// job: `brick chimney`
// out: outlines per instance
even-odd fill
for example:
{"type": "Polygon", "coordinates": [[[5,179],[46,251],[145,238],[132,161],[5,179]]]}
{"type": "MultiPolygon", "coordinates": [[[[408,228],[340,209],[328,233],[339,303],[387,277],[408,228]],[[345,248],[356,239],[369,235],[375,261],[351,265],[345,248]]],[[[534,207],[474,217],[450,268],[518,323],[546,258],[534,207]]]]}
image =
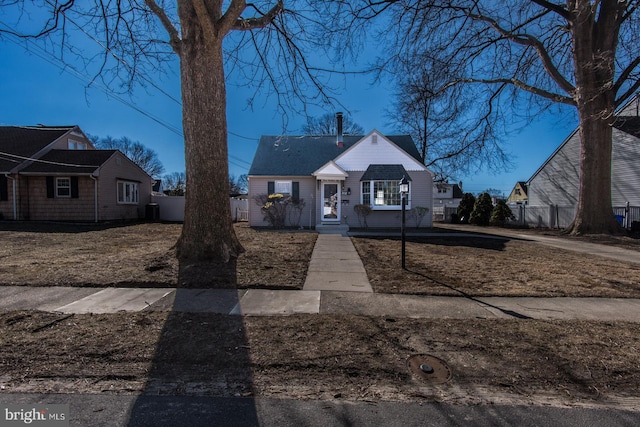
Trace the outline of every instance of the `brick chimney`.
{"type": "Polygon", "coordinates": [[[341,112],[337,112],[336,114],[337,126],[337,139],[336,143],[338,147],[339,148],[343,148],[344,144],[343,143],[343,113],[341,112]]]}

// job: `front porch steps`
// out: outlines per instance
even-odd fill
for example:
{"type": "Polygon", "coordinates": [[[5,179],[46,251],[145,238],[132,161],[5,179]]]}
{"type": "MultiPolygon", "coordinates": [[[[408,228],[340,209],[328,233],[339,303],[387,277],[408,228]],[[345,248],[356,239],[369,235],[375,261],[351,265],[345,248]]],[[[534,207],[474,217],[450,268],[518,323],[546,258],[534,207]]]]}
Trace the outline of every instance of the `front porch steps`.
{"type": "Polygon", "coordinates": [[[349,226],[346,224],[322,224],[316,224],[315,230],[320,234],[346,234],[349,230],[349,226]]]}

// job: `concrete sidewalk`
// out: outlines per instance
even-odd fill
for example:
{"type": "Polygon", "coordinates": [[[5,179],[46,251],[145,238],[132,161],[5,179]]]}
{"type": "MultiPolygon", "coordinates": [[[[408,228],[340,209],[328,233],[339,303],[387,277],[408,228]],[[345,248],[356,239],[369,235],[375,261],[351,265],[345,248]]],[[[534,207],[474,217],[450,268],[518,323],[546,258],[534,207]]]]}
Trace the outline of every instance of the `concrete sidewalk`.
{"type": "Polygon", "coordinates": [[[435,318],[462,319],[466,318],[565,319],[601,320],[640,322],[640,299],[604,298],[565,298],[507,297],[458,297],[428,296],[332,291],[286,291],[262,290],[117,288],[97,289],[62,287],[31,287],[5,286],[0,288],[0,310],[25,310],[30,309],[71,313],[104,313],[150,311],[204,312],[237,315],[266,316],[300,314],[347,314],[409,318],[435,318]]]}

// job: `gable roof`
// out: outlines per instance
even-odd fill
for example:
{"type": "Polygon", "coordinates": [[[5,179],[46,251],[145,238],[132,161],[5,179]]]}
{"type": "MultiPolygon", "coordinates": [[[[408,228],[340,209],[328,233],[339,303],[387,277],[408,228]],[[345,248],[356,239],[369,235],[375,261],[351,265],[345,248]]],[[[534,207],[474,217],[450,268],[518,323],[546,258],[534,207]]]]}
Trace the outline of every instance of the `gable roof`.
{"type": "Polygon", "coordinates": [[[0,171],[4,172],[8,172],[27,158],[31,157],[65,134],[74,129],[75,126],[48,127],[44,126],[0,126],[0,171]]]}
{"type": "Polygon", "coordinates": [[[411,182],[411,178],[403,166],[404,165],[392,164],[385,164],[383,165],[377,164],[370,165],[361,178],[360,181],[389,180],[395,180],[400,181],[404,177],[411,182]]]}
{"type": "Polygon", "coordinates": [[[613,124],[613,127],[633,136],[640,139],[640,116],[617,116],[613,124]]]}
{"type": "MultiPolygon", "coordinates": [[[[337,147],[335,134],[326,136],[262,136],[259,143],[248,175],[253,176],[309,176],[326,164],[340,155],[360,141],[365,135],[343,135],[343,148],[337,147]]],[[[420,155],[410,135],[396,135],[386,137],[409,155],[421,163],[420,155]]]]}
{"type": "Polygon", "coordinates": [[[27,174],[31,173],[36,174],[42,174],[46,173],[57,174],[68,174],[72,175],[85,174],[91,174],[108,160],[118,150],[54,150],[48,152],[40,158],[24,168],[19,172],[27,174]]]}

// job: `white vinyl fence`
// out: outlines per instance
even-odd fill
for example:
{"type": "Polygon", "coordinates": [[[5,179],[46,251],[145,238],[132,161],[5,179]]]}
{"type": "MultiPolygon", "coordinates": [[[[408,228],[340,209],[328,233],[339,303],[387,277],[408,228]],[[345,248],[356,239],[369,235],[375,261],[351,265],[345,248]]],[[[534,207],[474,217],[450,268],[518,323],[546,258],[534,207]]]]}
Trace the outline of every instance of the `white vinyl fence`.
{"type": "MultiPolygon", "coordinates": [[[[184,222],[185,197],[181,196],[151,196],[151,203],[157,204],[159,209],[159,219],[162,221],[177,222],[184,222]]],[[[230,200],[231,206],[231,217],[233,221],[248,221],[248,199],[241,199],[233,198],[230,200]]]]}
{"type": "MultiPolygon", "coordinates": [[[[574,219],[576,211],[576,206],[560,206],[556,205],[540,206],[521,205],[511,204],[509,206],[517,220],[510,221],[510,224],[544,228],[567,228],[574,219]]],[[[640,222],[640,207],[630,206],[628,202],[626,206],[618,207],[613,207],[613,214],[620,223],[625,229],[631,229],[633,222],[640,222]]]]}

